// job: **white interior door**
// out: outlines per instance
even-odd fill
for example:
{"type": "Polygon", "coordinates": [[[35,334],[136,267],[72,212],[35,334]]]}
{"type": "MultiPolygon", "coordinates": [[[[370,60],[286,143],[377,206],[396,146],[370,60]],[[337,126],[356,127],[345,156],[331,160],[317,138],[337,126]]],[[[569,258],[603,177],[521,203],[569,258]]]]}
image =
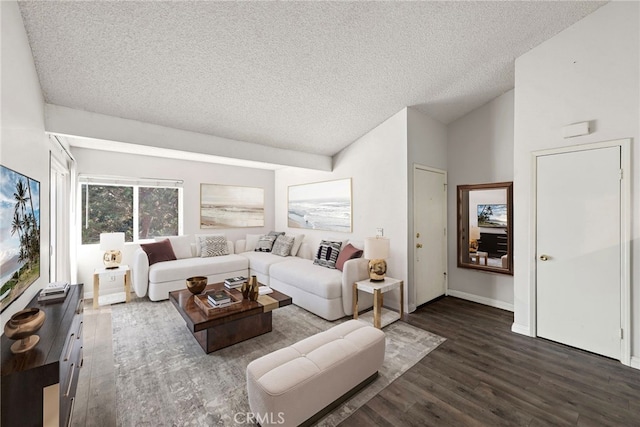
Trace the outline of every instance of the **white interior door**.
{"type": "Polygon", "coordinates": [[[536,273],[537,335],[558,342],[617,359],[621,357],[621,218],[620,147],[607,147],[537,157],[537,254],[536,273]]]}
{"type": "Polygon", "coordinates": [[[446,283],[446,174],[442,171],[428,170],[416,167],[414,172],[414,281],[416,292],[416,305],[420,305],[444,294],[446,283]]]}

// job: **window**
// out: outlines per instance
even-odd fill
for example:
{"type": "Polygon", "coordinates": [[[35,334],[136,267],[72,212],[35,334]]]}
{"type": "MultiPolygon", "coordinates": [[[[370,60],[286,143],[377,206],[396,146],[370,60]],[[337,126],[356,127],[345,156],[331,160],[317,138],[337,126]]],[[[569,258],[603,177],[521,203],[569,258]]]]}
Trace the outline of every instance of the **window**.
{"type": "Polygon", "coordinates": [[[98,178],[80,177],[81,189],[82,221],[81,244],[99,244],[100,233],[111,232],[125,232],[125,242],[133,242],[160,236],[180,235],[182,227],[181,220],[182,188],[177,186],[180,182],[171,181],[173,184],[155,181],[151,182],[110,178],[98,178]]]}

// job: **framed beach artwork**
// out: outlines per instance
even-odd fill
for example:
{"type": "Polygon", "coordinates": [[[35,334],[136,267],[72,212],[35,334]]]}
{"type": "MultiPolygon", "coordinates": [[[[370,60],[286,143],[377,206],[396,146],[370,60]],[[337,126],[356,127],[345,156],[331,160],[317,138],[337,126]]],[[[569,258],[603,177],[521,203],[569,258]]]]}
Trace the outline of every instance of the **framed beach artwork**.
{"type": "Polygon", "coordinates": [[[345,232],[352,232],[352,193],[351,178],[291,186],[288,187],[288,227],[345,232]]]}
{"type": "Polygon", "coordinates": [[[477,213],[478,227],[505,228],[507,227],[507,204],[479,204],[477,207],[477,213]]]}
{"type": "Polygon", "coordinates": [[[0,293],[1,311],[3,311],[40,277],[40,182],[4,166],[0,166],[0,272],[1,278],[0,293]]]}
{"type": "Polygon", "coordinates": [[[210,184],[201,184],[200,199],[200,228],[227,228],[260,227],[264,226],[264,188],[210,184]]]}

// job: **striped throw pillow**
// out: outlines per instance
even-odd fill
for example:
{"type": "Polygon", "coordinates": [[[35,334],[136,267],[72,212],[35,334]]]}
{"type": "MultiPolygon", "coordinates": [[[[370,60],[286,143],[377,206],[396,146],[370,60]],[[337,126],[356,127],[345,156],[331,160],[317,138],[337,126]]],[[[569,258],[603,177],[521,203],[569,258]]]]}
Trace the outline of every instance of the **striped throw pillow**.
{"type": "Polygon", "coordinates": [[[336,262],[339,255],[342,243],[338,242],[322,240],[319,246],[313,263],[320,266],[329,268],[334,269],[336,268],[336,262]]]}

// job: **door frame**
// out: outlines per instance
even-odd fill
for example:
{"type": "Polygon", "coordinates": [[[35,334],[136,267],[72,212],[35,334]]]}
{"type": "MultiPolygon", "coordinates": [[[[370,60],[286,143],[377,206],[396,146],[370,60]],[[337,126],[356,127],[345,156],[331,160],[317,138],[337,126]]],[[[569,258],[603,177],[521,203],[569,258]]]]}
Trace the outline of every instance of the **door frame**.
{"type": "Polygon", "coordinates": [[[537,163],[538,157],[550,155],[615,147],[620,147],[622,173],[620,191],[620,214],[621,268],[620,299],[621,317],[620,322],[623,333],[621,340],[621,363],[629,366],[631,362],[631,255],[631,243],[631,139],[620,139],[616,140],[605,141],[536,151],[532,152],[531,161],[532,178],[531,183],[531,212],[529,258],[532,264],[530,270],[530,302],[529,311],[531,330],[531,335],[537,337],[537,237],[537,163]]]}
{"type": "Polygon", "coordinates": [[[416,280],[415,255],[415,232],[417,219],[416,210],[416,174],[418,170],[440,174],[444,175],[444,181],[445,191],[443,191],[444,197],[443,209],[444,227],[444,243],[443,247],[444,257],[444,270],[445,274],[444,295],[448,295],[448,219],[447,215],[448,193],[448,179],[446,170],[439,169],[416,163],[413,163],[413,222],[412,233],[409,240],[410,244],[413,267],[413,271],[412,278],[414,286],[412,286],[412,300],[417,307],[417,289],[418,281],[416,280]]]}

